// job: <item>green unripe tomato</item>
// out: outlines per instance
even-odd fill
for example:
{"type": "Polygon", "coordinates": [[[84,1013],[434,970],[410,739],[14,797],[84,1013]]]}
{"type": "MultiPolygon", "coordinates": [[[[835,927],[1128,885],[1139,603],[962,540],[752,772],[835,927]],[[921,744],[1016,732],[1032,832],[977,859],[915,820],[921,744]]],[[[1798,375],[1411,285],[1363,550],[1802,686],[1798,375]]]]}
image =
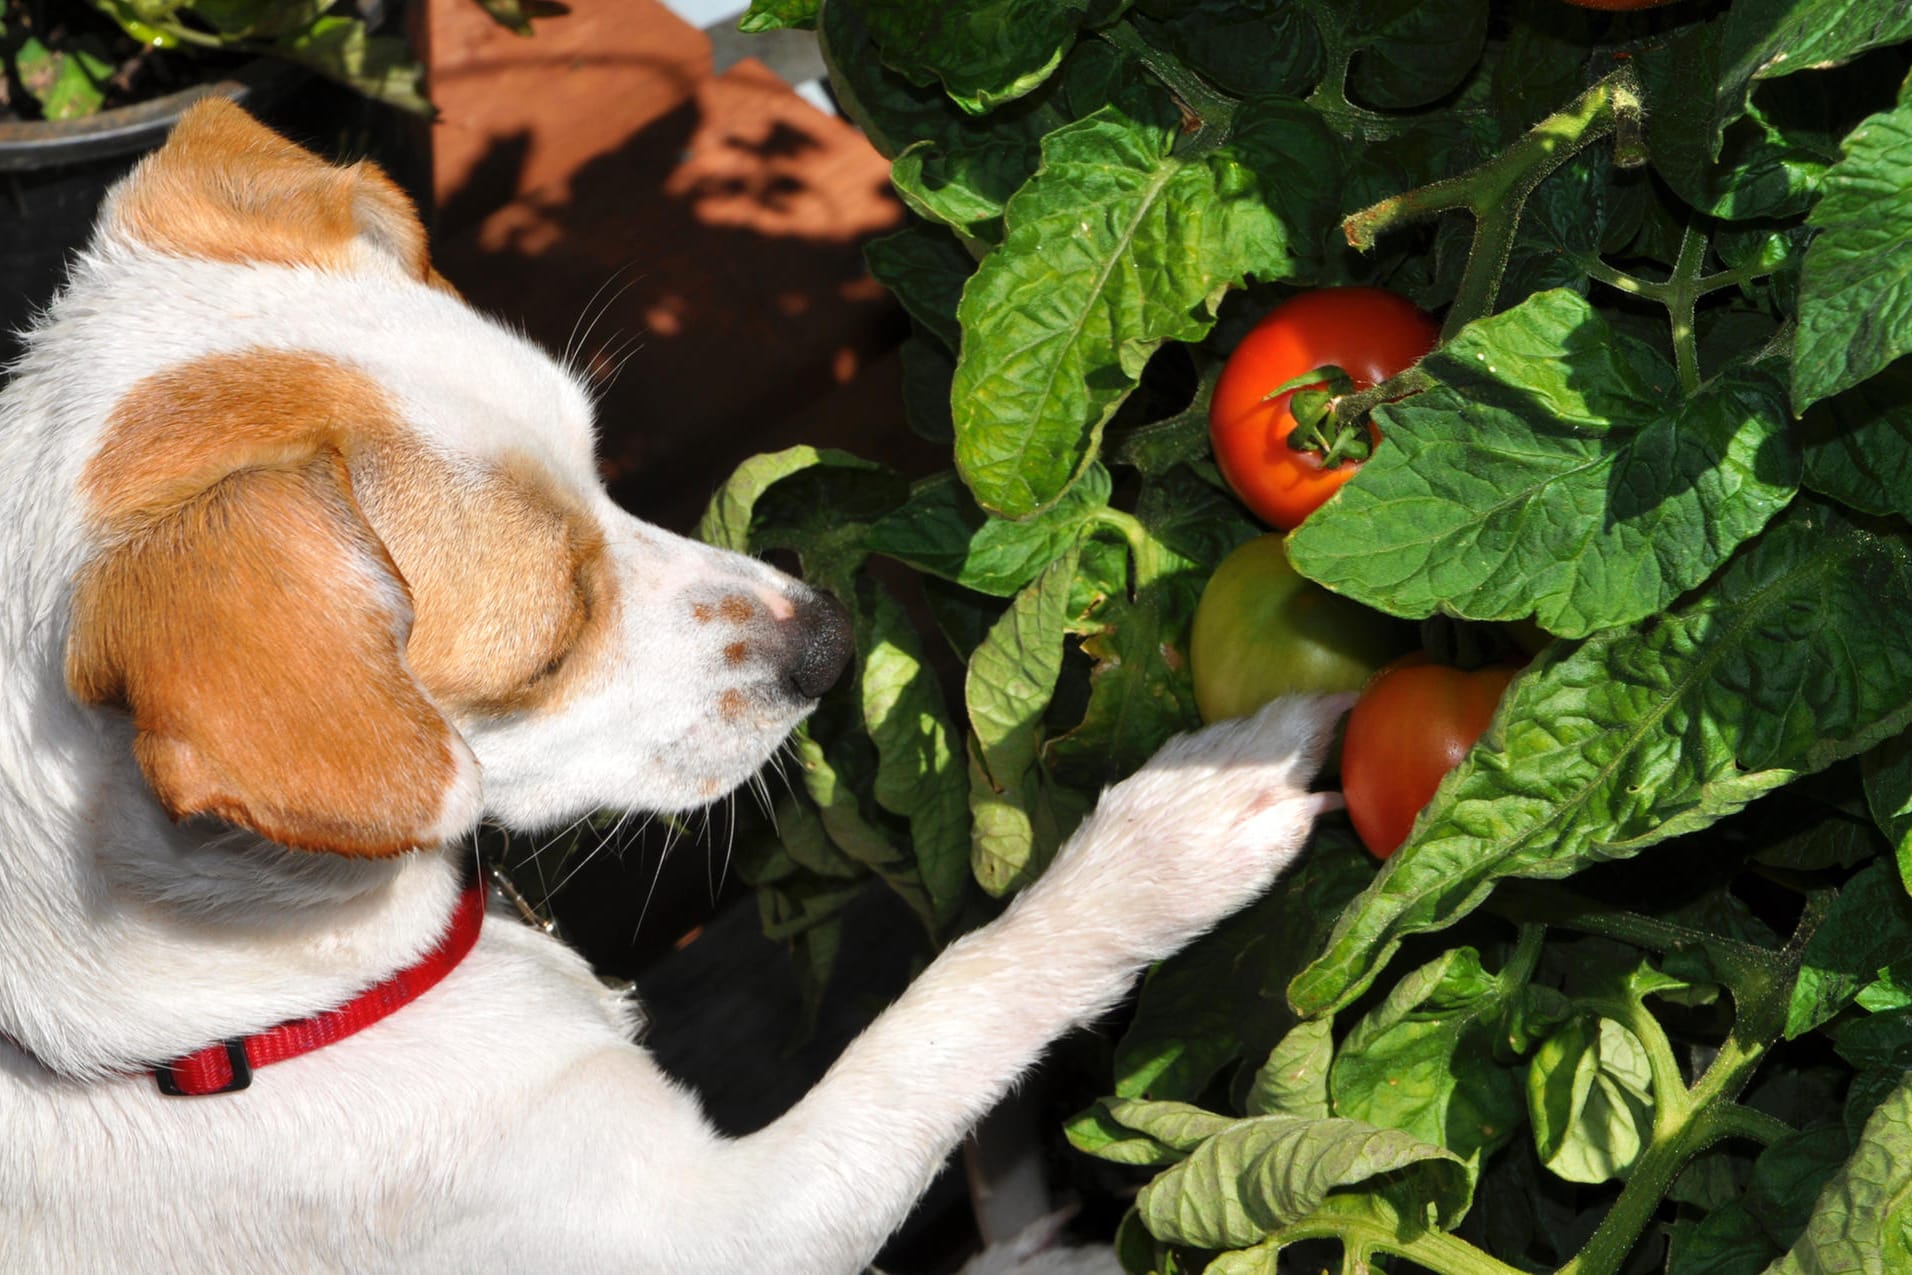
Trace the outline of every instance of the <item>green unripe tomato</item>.
{"type": "Polygon", "coordinates": [[[1242,544],[1221,563],[1206,586],[1194,617],[1190,656],[1195,695],[1200,715],[1208,722],[1245,715],[1285,693],[1357,691],[1379,667],[1416,646],[1416,627],[1334,594],[1300,576],[1288,562],[1282,536],[1269,533],[1242,544]]]}

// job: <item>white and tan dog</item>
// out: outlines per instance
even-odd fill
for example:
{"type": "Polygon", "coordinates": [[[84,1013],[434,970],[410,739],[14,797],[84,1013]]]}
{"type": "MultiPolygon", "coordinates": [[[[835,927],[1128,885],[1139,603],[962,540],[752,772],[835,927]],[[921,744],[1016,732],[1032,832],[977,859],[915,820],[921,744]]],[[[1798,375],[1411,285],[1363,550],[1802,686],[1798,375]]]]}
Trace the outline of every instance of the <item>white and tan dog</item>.
{"type": "Polygon", "coordinates": [[[0,400],[0,1271],[395,1271],[853,1272],[869,1259],[965,1132],[1056,1036],[1113,1003],[1136,974],[1266,888],[1332,798],[1305,792],[1338,701],[1297,701],[1169,745],[1140,775],[1109,792],[1045,876],[993,924],[950,946],[789,1115],[751,1137],[723,1140],[632,1040],[635,1008],[603,989],[578,957],[535,929],[494,920],[459,961],[478,915],[461,841],[481,817],[536,829],[600,808],[680,810],[703,805],[759,768],[848,658],[839,613],[801,584],[757,562],[667,535],[614,507],[594,476],[590,403],[574,377],[518,336],[473,312],[434,275],[411,207],[375,168],[333,168],[220,102],[201,106],[110,196],[93,239],[0,400]],[[397,985],[442,979],[384,1018],[330,1030],[397,985]],[[289,1031],[333,1043],[272,1062],[289,1031]]]}

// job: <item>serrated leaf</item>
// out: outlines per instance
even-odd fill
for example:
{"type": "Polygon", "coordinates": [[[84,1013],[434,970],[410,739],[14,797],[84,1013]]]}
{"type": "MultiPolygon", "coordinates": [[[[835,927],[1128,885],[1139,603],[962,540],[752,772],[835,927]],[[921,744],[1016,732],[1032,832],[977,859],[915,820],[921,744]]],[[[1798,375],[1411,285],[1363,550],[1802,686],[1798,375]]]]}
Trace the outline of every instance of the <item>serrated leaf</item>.
{"type": "Polygon", "coordinates": [[[1756,83],[1808,70],[1822,70],[1848,61],[1869,50],[1902,41],[1912,34],[1912,11],[1897,0],[1737,0],[1725,14],[1716,84],[1713,141],[1717,147],[1719,132],[1745,112],[1756,83]]]}
{"type": "MultiPolygon", "coordinates": [[[[1903,984],[1912,977],[1912,903],[1894,865],[1880,859],[1860,871],[1841,889],[1826,918],[1807,944],[1788,1008],[1785,1035],[1790,1040],[1822,1024],[1876,983],[1903,984]]],[[[1899,1008],[1912,1002],[1901,999],[1898,1004],[1881,1008],[1899,1008]]]]}
{"type": "Polygon", "coordinates": [[[1301,573],[1377,609],[1416,619],[1441,612],[1477,620],[1512,620],[1532,614],[1547,631],[1572,638],[1656,613],[1710,574],[1793,498],[1800,469],[1778,381],[1758,365],[1725,372],[1691,398],[1680,399],[1673,370],[1653,351],[1614,330],[1582,296],[1556,289],[1472,325],[1421,365],[1437,382],[1431,390],[1375,412],[1384,440],[1354,479],[1289,537],[1290,558],[1301,573]]]}
{"type": "Polygon", "coordinates": [[[1808,1275],[1836,1271],[1846,1275],[1887,1275],[1912,1269],[1912,1072],[1905,1072],[1890,1095],[1873,1112],[1849,1158],[1819,1194],[1804,1234],[1787,1254],[1769,1268],[1770,1275],[1808,1275]]]}
{"type": "Polygon", "coordinates": [[[925,919],[933,935],[951,924],[963,900],[969,873],[970,837],[966,767],[933,670],[926,665],[919,641],[900,605],[880,587],[858,625],[859,688],[864,722],[878,759],[871,795],[882,808],[909,820],[911,854],[931,907],[925,919]]]}
{"type": "Polygon", "coordinates": [[[73,42],[70,47],[50,48],[33,35],[26,35],[12,54],[12,61],[22,86],[40,105],[43,116],[50,121],[83,118],[99,111],[104,101],[106,85],[115,68],[101,56],[97,45],[90,39],[73,42]]]}
{"type": "Polygon", "coordinates": [[[1117,590],[1105,594],[1084,621],[1083,654],[1091,658],[1090,697],[1081,721],[1049,743],[1044,756],[1057,775],[1080,789],[1093,790],[1133,772],[1172,735],[1198,724],[1187,652],[1190,628],[1202,587],[1215,564],[1233,547],[1256,532],[1237,505],[1183,472],[1145,486],[1135,509],[1143,544],[1130,547],[1139,555],[1132,597],[1117,590]]]}
{"type": "Polygon", "coordinates": [[[1022,591],[971,655],[965,685],[965,701],[971,726],[968,804],[974,819],[969,850],[970,870],[988,894],[999,896],[1034,879],[1059,847],[1060,837],[1053,810],[1044,820],[1043,781],[1036,765],[1043,717],[1052,696],[1063,659],[1063,622],[1078,555],[1070,548],[1022,591]]]}
{"type": "Polygon", "coordinates": [[[1112,1119],[1124,1126],[1144,1134],[1162,1145],[1184,1154],[1194,1151],[1204,1141],[1233,1127],[1236,1119],[1184,1102],[1118,1099],[1107,1101],[1106,1107],[1112,1119]]]}
{"type": "Polygon", "coordinates": [[[1524,1115],[1519,1083],[1514,1071],[1493,1058],[1494,1035],[1510,996],[1519,993],[1485,971],[1474,949],[1458,947],[1402,977],[1383,1002],[1358,1020],[1336,1054],[1330,1079],[1335,1114],[1407,1132],[1466,1158],[1490,1153],[1512,1136],[1524,1115]]]}
{"type": "Polygon", "coordinates": [[[1425,105],[1455,89],[1480,58],[1487,34],[1488,6],[1483,0],[1358,0],[1335,8],[1349,43],[1359,51],[1349,70],[1349,88],[1357,101],[1384,109],[1404,109],[1425,105]]]}
{"type": "Polygon", "coordinates": [[[898,299],[914,320],[934,336],[953,354],[960,346],[961,335],[955,315],[964,283],[976,263],[948,231],[914,220],[900,231],[867,242],[863,254],[873,276],[898,299]]]}
{"type": "Polygon", "coordinates": [[[1319,77],[1323,50],[1317,30],[1300,7],[1277,0],[1191,0],[1185,3],[1147,5],[1147,16],[1135,15],[1130,20],[1151,44],[1168,49],[1209,82],[1237,97],[1279,94],[1301,95],[1308,91],[1319,77]]]}
{"type": "Polygon", "coordinates": [[[1207,331],[1222,293],[1249,273],[1276,279],[1292,271],[1290,248],[1298,236],[1281,215],[1320,203],[1309,182],[1288,182],[1272,198],[1261,190],[1254,171],[1269,172],[1275,150],[1318,185],[1331,179],[1334,152],[1322,124],[1301,104],[1274,100],[1243,106],[1236,148],[1253,147],[1256,167],[1245,167],[1229,149],[1189,159],[1171,152],[1177,132],[1170,121],[1141,122],[1109,107],[1043,138],[1043,168],[1005,207],[1005,238],[971,277],[958,312],[965,333],[953,391],[958,468],[982,507],[1009,517],[1024,518],[1054,504],[1094,458],[1103,426],[1136,383],[1147,357],[1165,340],[1194,341],[1207,331]]]}
{"type": "Polygon", "coordinates": [[[1602,860],[1627,857],[1671,836],[1706,826],[1762,794],[1901,732],[1912,718],[1912,640],[1900,618],[1912,608],[1912,551],[1902,536],[1861,529],[1830,509],[1806,503],[1745,548],[1706,589],[1640,632],[1609,630],[1564,649],[1557,643],[1511,686],[1483,740],[1442,785],[1403,846],[1368,890],[1344,912],[1327,952],[1289,988],[1295,1007],[1309,1015],[1335,1009],[1360,992],[1405,934],[1443,927],[1476,907],[1502,876],[1558,878],[1602,860]]]}
{"type": "MultiPolygon", "coordinates": [[[[1071,1145],[1081,1152],[1115,1163],[1142,1166],[1173,1164],[1183,1158],[1184,1152],[1119,1121],[1111,1113],[1112,1100],[1103,1099],[1064,1124],[1064,1133],[1071,1145]]],[[[1214,1117],[1226,1125],[1229,1121],[1224,1117],[1214,1117]]]]}
{"type": "Polygon", "coordinates": [[[884,62],[918,85],[940,81],[948,95],[965,110],[979,115],[1034,90],[1054,71],[1072,44],[1090,6],[1088,0],[945,0],[930,5],[913,0],[864,0],[861,8],[870,33],[882,51],[884,62]]]}
{"type": "Polygon", "coordinates": [[[1329,1091],[1329,1074],[1334,1055],[1331,1018],[1320,1018],[1296,1024],[1271,1050],[1265,1063],[1255,1072],[1244,1106],[1248,1115],[1284,1115],[1323,1120],[1333,1114],[1329,1091]]]}
{"type": "Polygon", "coordinates": [[[1912,87],[1908,87],[1893,110],[1867,118],[1846,137],[1840,161],[1826,172],[1822,195],[1807,221],[1818,231],[1806,253],[1800,281],[1798,330],[1793,354],[1792,403],[1797,412],[1873,376],[1912,348],[1912,87]]]}
{"type": "Polygon", "coordinates": [[[1076,542],[1108,501],[1112,479],[1100,465],[1092,467],[1061,502],[1034,518],[1019,522],[992,517],[982,511],[952,474],[940,474],[917,485],[906,504],[873,526],[867,542],[871,551],[898,559],[914,567],[984,593],[1002,597],[1017,593],[1076,542]]]}
{"type": "Polygon", "coordinates": [[[743,462],[712,498],[697,528],[697,538],[717,547],[750,554],[780,547],[797,553],[805,577],[849,606],[856,599],[852,575],[869,551],[863,545],[870,525],[903,502],[907,488],[889,468],[839,450],[799,446],[774,453],[759,454],[743,462]]]}
{"type": "Polygon", "coordinates": [[[1912,518],[1912,360],[1896,363],[1871,378],[1808,409],[1798,430],[1803,444],[1803,485],[1863,512],[1912,518]]]}
{"type": "Polygon", "coordinates": [[[1376,1129],[1354,1120],[1264,1116],[1242,1120],[1205,1140],[1186,1160],[1167,1170],[1142,1190],[1136,1205],[1150,1232],[1160,1239],[1207,1249],[1237,1249],[1258,1242],[1276,1229],[1313,1211],[1335,1189],[1358,1186],[1382,1175],[1398,1175],[1435,1210],[1444,1225],[1452,1225],[1465,1211],[1469,1199],[1465,1166],[1450,1153],[1397,1131],[1376,1129]]]}
{"type": "Polygon", "coordinates": [[[1583,1017],[1574,1019],[1539,1047],[1529,1065],[1527,1095],[1537,1150],[1548,1170],[1567,1181],[1594,1184],[1625,1178],[1652,1135],[1654,1107],[1650,1068],[1644,1048],[1632,1033],[1611,1019],[1583,1017]]]}

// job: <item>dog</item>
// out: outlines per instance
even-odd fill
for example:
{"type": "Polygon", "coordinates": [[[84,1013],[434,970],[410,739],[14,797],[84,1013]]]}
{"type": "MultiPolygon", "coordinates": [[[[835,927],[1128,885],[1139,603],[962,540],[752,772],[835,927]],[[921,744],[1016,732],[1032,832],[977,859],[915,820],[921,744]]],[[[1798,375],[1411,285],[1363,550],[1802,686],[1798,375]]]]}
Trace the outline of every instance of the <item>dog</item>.
{"type": "Polygon", "coordinates": [[[639,1011],[554,938],[487,910],[467,836],[481,819],[535,831],[602,809],[681,811],[706,805],[756,772],[852,658],[841,609],[770,565],[668,534],[615,507],[597,480],[587,388],[529,341],[469,308],[431,267],[423,228],[403,194],[372,165],[333,166],[271,132],[233,105],[207,101],[111,191],[65,288],[30,330],[0,412],[0,1271],[391,1271],[857,1272],[872,1258],[961,1138],[1057,1036],[1107,1010],[1139,973],[1266,889],[1337,798],[1308,788],[1343,699],[1302,697],[1170,743],[1138,774],[1109,790],[1042,877],[989,925],[953,942],[788,1114],[753,1135],[725,1139],[634,1041],[639,1011]]]}

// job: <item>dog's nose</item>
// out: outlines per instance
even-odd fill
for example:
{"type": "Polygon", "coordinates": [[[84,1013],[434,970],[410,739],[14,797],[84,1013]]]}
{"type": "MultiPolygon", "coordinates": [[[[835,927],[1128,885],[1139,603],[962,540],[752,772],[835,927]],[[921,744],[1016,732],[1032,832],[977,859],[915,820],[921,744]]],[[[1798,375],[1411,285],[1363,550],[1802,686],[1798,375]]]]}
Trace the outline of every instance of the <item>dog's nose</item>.
{"type": "Polygon", "coordinates": [[[794,660],[789,673],[790,682],[804,699],[817,699],[838,682],[853,653],[854,643],[848,616],[841,604],[828,594],[813,593],[797,604],[796,613],[785,623],[795,628],[794,660]]]}

